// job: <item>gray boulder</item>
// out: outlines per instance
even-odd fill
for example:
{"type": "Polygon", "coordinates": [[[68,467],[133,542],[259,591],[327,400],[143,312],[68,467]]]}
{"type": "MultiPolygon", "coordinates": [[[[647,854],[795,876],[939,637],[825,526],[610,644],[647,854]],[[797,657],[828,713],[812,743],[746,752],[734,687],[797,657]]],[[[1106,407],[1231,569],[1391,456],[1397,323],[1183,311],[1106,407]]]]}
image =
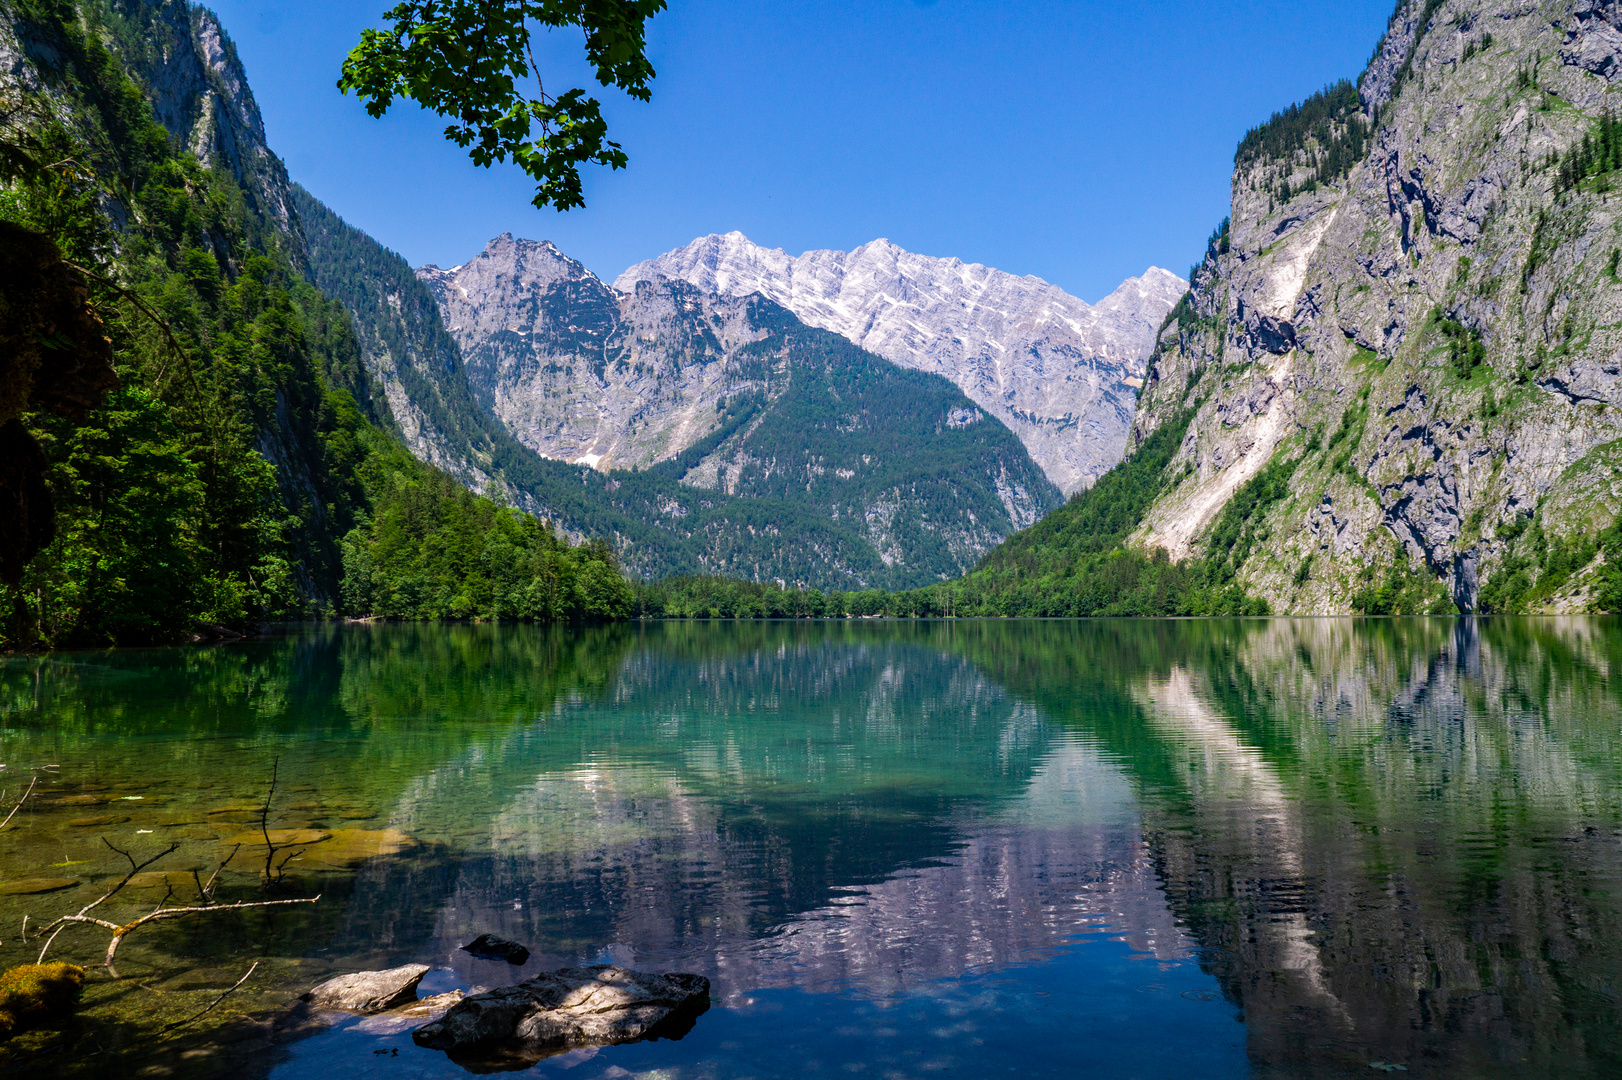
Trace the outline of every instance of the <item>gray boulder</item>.
{"type": "Polygon", "coordinates": [[[410,964],[392,969],[346,974],[323,982],[304,995],[302,999],[318,1009],[342,1010],[367,1015],[381,1012],[415,1000],[418,983],[430,969],[428,965],[410,964]]]}
{"type": "Polygon", "coordinates": [[[545,972],[518,984],[468,996],[440,1018],[412,1032],[415,1043],[455,1054],[499,1049],[518,1050],[536,1055],[571,1047],[622,1043],[665,1034],[680,1036],[689,1022],[708,1007],[709,980],[694,974],[657,974],[636,972],[607,964],[545,972]]]}

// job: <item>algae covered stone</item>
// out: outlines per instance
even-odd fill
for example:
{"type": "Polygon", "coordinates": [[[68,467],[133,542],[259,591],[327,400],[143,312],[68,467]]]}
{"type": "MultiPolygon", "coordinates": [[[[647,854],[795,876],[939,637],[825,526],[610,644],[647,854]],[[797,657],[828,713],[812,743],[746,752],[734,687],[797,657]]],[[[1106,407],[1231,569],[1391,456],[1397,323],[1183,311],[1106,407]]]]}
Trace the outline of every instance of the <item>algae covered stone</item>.
{"type": "Polygon", "coordinates": [[[72,1016],[84,983],[84,968],[61,962],[46,964],[28,964],[12,968],[0,975],[0,1037],[7,1038],[19,1033],[38,1028],[59,1026],[72,1016]]]}

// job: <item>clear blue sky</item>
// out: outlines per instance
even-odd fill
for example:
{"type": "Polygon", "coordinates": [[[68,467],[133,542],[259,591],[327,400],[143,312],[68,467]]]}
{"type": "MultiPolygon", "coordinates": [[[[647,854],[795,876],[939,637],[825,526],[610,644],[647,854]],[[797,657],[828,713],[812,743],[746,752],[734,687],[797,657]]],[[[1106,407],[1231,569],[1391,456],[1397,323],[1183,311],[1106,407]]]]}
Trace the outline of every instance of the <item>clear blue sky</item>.
{"type": "MultiPolygon", "coordinates": [[[[650,25],[650,53],[658,73],[651,105],[598,88],[612,132],[631,158],[626,171],[588,170],[585,208],[562,214],[529,206],[533,186],[511,165],[480,170],[442,136],[443,122],[404,104],[379,121],[333,87],[343,58],[364,26],[377,25],[388,0],[212,0],[240,53],[266,121],[269,140],[297,182],[413,263],[460,264],[500,232],[549,240],[610,281],[627,266],[711,232],[741,230],[757,243],[789,250],[848,248],[882,236],[908,249],[1040,276],[1091,302],[1153,263],[1184,274],[1226,209],[1233,148],[1246,129],[1335,79],[1359,74],[1384,29],[1394,0],[1166,0],[1156,3],[993,3],[968,0],[756,3],[677,0],[650,25]]],[[[549,40],[539,54],[550,87],[586,84],[578,32],[549,40]]]]}

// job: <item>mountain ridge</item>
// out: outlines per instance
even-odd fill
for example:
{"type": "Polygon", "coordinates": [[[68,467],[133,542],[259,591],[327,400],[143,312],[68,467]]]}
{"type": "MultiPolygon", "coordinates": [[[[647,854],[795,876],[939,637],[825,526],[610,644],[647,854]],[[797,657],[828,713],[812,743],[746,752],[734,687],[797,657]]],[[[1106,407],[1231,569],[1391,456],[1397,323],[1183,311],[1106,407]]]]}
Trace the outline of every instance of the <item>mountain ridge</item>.
{"type": "Polygon", "coordinates": [[[916,255],[881,238],[850,251],[814,250],[796,256],[754,244],[737,231],[701,237],[680,248],[628,268],[614,282],[622,292],[638,281],[660,276],[686,280],[705,290],[739,296],[758,292],[784,305],[809,325],[836,332],[895,363],[944,376],[1017,435],[1050,479],[1067,494],[1087,486],[1119,459],[1135,405],[1136,388],[1161,321],[1187,287],[1180,277],[1155,267],[1126,282],[1093,306],[1032,275],[1019,276],[959,259],[916,255]]]}
{"type": "MultiPolygon", "coordinates": [[[[1014,437],[942,378],[892,364],[833,334],[809,327],[768,298],[720,296],[673,279],[640,283],[628,294],[613,289],[549,242],[522,240],[504,232],[475,257],[449,269],[419,267],[415,279],[432,294],[472,395],[529,453],[594,470],[583,486],[617,502],[640,490],[638,514],[661,530],[685,532],[706,518],[743,510],[727,500],[768,500],[793,522],[813,507],[850,544],[871,546],[875,565],[814,573],[796,556],[792,574],[760,563],[713,560],[696,550],[663,571],[738,572],[823,585],[918,584],[963,572],[1005,536],[1034,521],[1062,499],[1014,437]],[[796,434],[783,423],[791,414],[802,427],[796,434]]],[[[748,527],[757,539],[777,530],[762,520],[748,527]]],[[[760,541],[782,554],[787,540],[760,541]]]]}

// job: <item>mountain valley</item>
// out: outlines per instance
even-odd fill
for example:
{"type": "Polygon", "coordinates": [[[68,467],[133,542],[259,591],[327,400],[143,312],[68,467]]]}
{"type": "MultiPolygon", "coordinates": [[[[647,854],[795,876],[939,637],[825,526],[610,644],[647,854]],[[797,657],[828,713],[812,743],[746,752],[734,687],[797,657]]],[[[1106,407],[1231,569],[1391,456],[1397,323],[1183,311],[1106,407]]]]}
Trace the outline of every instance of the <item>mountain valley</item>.
{"type": "Polygon", "coordinates": [[[412,276],[402,261],[299,190],[313,274],[322,288],[350,306],[371,377],[384,391],[413,451],[480,490],[488,489],[580,537],[610,536],[622,560],[642,576],[707,572],[828,589],[911,587],[961,574],[997,543],[1058,505],[1062,497],[1009,432],[940,377],[898,367],[799,321],[768,299],[715,297],[682,282],[646,283],[620,295],[548,243],[498,237],[476,258],[449,271],[427,266],[412,276]]]}

